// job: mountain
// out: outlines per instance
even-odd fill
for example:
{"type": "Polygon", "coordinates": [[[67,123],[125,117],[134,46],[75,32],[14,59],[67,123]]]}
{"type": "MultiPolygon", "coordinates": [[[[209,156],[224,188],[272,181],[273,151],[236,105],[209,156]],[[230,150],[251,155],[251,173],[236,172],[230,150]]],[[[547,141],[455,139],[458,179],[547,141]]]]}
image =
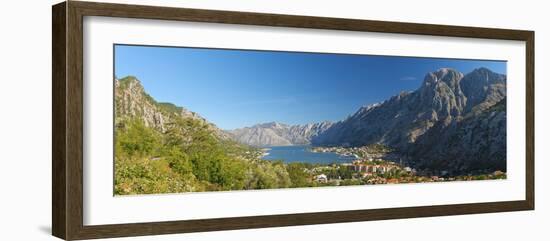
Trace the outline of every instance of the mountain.
{"type": "Polygon", "coordinates": [[[231,137],[226,133],[196,113],[170,103],[157,102],[147,93],[139,80],[133,76],[129,76],[121,79],[115,79],[115,124],[119,123],[125,119],[130,118],[139,118],[144,122],[145,126],[153,128],[161,132],[165,132],[170,125],[174,125],[175,120],[179,118],[195,120],[200,123],[204,124],[208,130],[213,132],[220,139],[228,140],[231,137]]]}
{"type": "Polygon", "coordinates": [[[433,127],[425,134],[417,139],[415,143],[408,148],[408,154],[416,160],[415,165],[420,168],[432,170],[439,170],[443,169],[448,170],[453,174],[460,174],[466,172],[489,170],[493,171],[496,170],[506,171],[506,97],[494,105],[486,109],[468,114],[462,120],[453,122],[447,125],[445,122],[439,123],[433,127]]]}
{"type": "Polygon", "coordinates": [[[115,163],[115,182],[114,191],[115,195],[215,191],[281,188],[312,184],[311,178],[306,176],[306,182],[303,181],[305,174],[301,173],[290,175],[286,165],[261,159],[262,151],[256,148],[240,144],[231,139],[229,134],[221,130],[196,113],[169,103],[158,102],[148,95],[138,79],[132,76],[115,80],[115,163]]]}
{"type": "Polygon", "coordinates": [[[249,127],[241,128],[229,131],[235,140],[241,143],[254,146],[276,146],[309,144],[312,138],[313,138],[331,127],[332,123],[328,122],[324,122],[301,125],[290,125],[274,122],[259,124],[249,127]]]}
{"type": "Polygon", "coordinates": [[[506,149],[506,76],[495,73],[485,68],[479,68],[465,75],[453,69],[443,68],[426,75],[422,84],[417,90],[410,92],[403,92],[381,103],[363,107],[346,119],[336,123],[323,132],[312,138],[311,142],[315,145],[330,145],[359,146],[376,143],[384,144],[395,148],[406,154],[414,162],[427,168],[448,168],[459,171],[465,171],[484,168],[504,170],[506,149]]]}

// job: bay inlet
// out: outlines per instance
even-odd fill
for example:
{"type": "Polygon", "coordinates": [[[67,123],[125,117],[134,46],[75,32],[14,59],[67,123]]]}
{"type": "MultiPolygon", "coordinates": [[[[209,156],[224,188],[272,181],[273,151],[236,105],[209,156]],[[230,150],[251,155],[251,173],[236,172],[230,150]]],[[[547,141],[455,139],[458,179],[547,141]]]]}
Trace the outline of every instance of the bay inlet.
{"type": "Polygon", "coordinates": [[[345,163],[349,163],[356,159],[352,156],[346,156],[330,152],[312,152],[309,145],[295,145],[291,146],[277,146],[265,147],[264,149],[267,155],[266,155],[261,159],[274,161],[279,160],[288,163],[299,162],[317,164],[345,163]]]}

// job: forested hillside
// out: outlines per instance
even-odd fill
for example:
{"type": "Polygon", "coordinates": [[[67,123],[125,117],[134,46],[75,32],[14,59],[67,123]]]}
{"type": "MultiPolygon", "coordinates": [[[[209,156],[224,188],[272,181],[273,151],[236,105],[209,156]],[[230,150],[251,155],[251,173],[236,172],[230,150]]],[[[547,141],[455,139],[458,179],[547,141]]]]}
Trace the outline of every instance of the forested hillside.
{"type": "Polygon", "coordinates": [[[261,150],[240,144],[228,138],[225,133],[197,114],[171,104],[159,103],[146,93],[139,81],[134,77],[126,77],[115,82],[115,194],[134,194],[167,193],[276,188],[316,185],[298,164],[287,165],[282,163],[260,160],[261,150]]]}

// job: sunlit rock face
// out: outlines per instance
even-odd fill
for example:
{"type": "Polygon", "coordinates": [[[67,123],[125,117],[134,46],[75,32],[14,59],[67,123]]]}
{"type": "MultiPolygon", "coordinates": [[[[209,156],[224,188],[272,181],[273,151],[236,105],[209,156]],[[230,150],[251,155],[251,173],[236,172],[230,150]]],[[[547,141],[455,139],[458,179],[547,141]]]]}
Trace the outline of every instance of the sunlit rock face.
{"type": "Polygon", "coordinates": [[[419,88],[412,92],[403,92],[381,103],[360,108],[357,112],[346,119],[333,124],[330,128],[312,138],[311,143],[315,145],[342,145],[359,146],[368,144],[379,143],[394,147],[406,155],[420,166],[428,168],[447,168],[451,171],[462,172],[478,169],[505,170],[506,164],[506,76],[495,73],[485,68],[477,69],[466,75],[452,69],[444,68],[427,74],[419,88]]]}

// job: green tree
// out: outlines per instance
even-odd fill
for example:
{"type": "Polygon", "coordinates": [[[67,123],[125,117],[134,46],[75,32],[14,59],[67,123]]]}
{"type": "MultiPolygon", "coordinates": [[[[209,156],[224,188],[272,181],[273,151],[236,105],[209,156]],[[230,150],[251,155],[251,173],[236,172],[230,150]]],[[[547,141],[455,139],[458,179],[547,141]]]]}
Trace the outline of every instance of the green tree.
{"type": "Polygon", "coordinates": [[[189,160],[188,156],[184,153],[182,152],[180,148],[176,147],[173,146],[170,150],[166,158],[169,163],[170,168],[171,168],[176,172],[182,175],[186,175],[192,173],[193,169],[192,163],[189,160]]]}
{"type": "Polygon", "coordinates": [[[244,188],[245,180],[245,172],[246,168],[244,162],[236,160],[225,159],[221,159],[218,163],[219,168],[214,175],[214,179],[213,181],[221,186],[223,190],[238,190],[244,188]]]}
{"type": "Polygon", "coordinates": [[[291,181],[291,186],[294,187],[307,187],[311,185],[312,179],[311,181],[311,176],[307,173],[304,164],[300,163],[290,163],[286,165],[286,168],[291,181]]]}
{"type": "Polygon", "coordinates": [[[121,127],[116,130],[115,143],[116,153],[131,156],[140,155],[138,156],[153,155],[158,151],[159,151],[161,138],[159,134],[153,129],[146,126],[142,120],[135,118],[133,119],[129,119],[120,123],[121,127]]]}

